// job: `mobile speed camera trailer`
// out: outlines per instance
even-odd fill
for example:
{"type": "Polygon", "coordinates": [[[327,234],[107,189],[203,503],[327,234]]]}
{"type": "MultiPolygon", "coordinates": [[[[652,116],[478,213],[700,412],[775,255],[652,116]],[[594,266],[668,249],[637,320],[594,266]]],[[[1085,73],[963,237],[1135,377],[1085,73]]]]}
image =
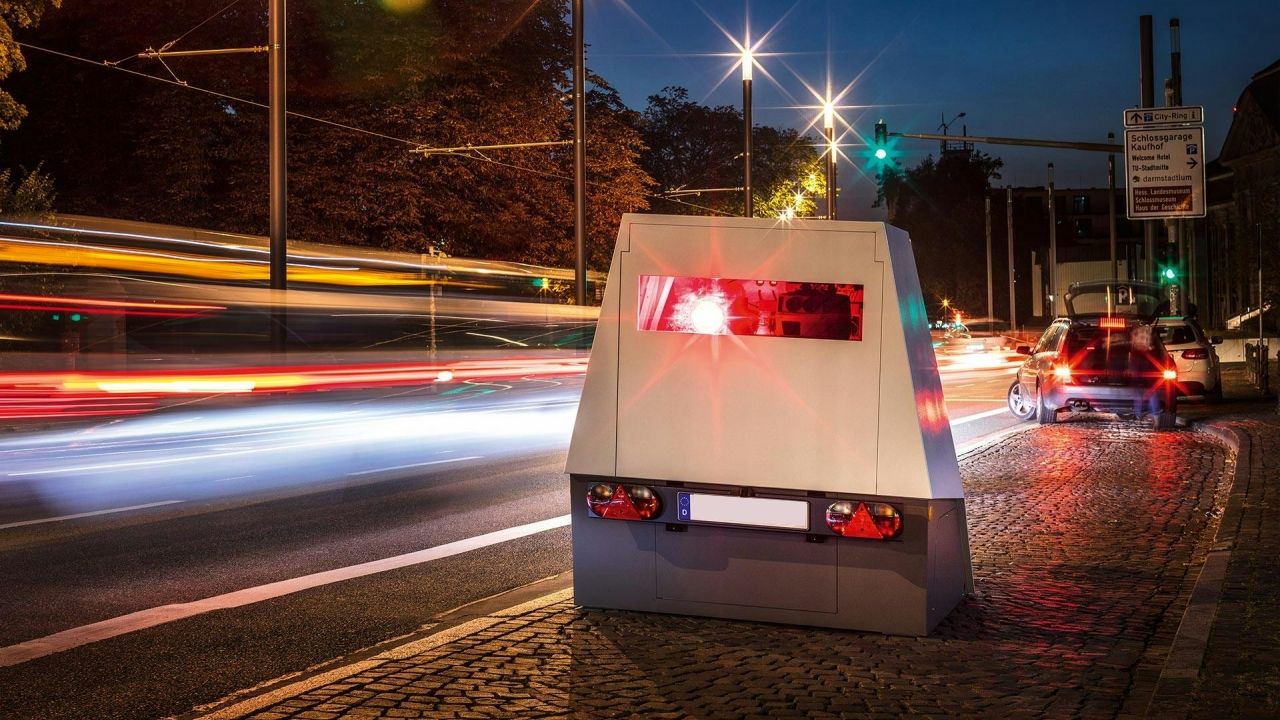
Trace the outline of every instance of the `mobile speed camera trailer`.
{"type": "Polygon", "coordinates": [[[567,463],[571,486],[575,601],[584,606],[811,625],[911,635],[927,635],[972,588],[963,494],[909,237],[884,223],[625,215],[619,231],[567,463]]]}

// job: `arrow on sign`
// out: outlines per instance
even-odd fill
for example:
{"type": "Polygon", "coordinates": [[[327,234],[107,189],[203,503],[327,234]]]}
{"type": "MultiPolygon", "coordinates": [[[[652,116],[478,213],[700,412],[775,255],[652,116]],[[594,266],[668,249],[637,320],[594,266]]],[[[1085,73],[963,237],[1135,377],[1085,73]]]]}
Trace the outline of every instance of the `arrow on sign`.
{"type": "Polygon", "coordinates": [[[1141,122],[1142,118],[1139,113],[1135,112],[1131,117],[1132,121],[1136,124],[1141,122]]]}
{"type": "Polygon", "coordinates": [[[1197,160],[1194,158],[1189,158],[1187,161],[1187,166],[1194,169],[1198,164],[1197,160]]]}

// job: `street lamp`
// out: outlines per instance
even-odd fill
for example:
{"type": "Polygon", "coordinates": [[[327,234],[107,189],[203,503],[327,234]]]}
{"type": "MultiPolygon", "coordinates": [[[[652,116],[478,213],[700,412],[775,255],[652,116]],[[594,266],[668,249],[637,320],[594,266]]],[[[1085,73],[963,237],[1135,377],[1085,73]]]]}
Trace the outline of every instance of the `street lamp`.
{"type": "Polygon", "coordinates": [[[830,99],[824,101],[823,112],[824,134],[827,144],[826,180],[827,194],[828,219],[834,221],[837,217],[836,202],[837,198],[836,185],[836,154],[837,150],[834,133],[834,121],[835,111],[830,99]]]}
{"type": "MultiPolygon", "coordinates": [[[[945,118],[945,113],[940,114],[943,120],[938,129],[945,135],[948,134],[949,128],[950,126],[960,119],[966,117],[967,112],[961,112],[950,120],[948,123],[945,118]]],[[[946,140],[940,141],[941,147],[941,151],[945,153],[947,149],[946,140]]]]}
{"type": "Polygon", "coordinates": [[[749,218],[753,216],[753,207],[751,173],[752,135],[752,75],[753,59],[749,37],[742,47],[741,61],[743,90],[744,142],[744,216],[749,218]]]}

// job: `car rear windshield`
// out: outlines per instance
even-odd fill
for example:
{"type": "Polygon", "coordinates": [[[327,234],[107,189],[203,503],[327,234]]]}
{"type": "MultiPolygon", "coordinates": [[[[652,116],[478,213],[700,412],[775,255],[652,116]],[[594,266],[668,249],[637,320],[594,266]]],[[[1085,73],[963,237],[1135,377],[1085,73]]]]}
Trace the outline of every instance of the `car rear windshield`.
{"type": "Polygon", "coordinates": [[[1082,283],[1073,288],[1065,298],[1069,315],[1073,317],[1093,315],[1110,315],[1149,318],[1155,315],[1164,301],[1156,289],[1139,284],[1082,283]]]}
{"type": "Polygon", "coordinates": [[[1166,345],[1177,345],[1197,342],[1198,340],[1194,331],[1191,327],[1186,325],[1162,326],[1157,327],[1161,338],[1166,345]]]}

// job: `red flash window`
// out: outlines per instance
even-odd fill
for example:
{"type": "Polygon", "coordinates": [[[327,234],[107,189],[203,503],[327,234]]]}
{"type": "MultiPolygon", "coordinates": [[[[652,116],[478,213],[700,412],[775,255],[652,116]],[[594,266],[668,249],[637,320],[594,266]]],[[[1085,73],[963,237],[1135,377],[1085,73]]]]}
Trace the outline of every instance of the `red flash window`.
{"type": "Polygon", "coordinates": [[[863,285],[641,275],[639,279],[639,297],[637,324],[638,330],[715,335],[764,336],[861,341],[863,334],[862,318],[864,292],[863,285]]]}

